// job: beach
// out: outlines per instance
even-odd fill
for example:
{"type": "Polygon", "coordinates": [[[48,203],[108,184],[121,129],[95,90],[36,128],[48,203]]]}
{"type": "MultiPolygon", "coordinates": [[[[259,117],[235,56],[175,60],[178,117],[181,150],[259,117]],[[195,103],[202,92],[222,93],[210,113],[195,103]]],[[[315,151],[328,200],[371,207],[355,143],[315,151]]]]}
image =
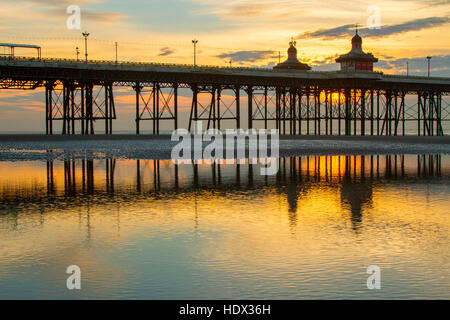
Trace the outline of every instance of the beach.
{"type": "MultiPolygon", "coordinates": [[[[171,150],[179,141],[171,141],[169,135],[154,136],[150,135],[85,135],[65,136],[59,135],[52,136],[23,134],[9,135],[0,135],[0,161],[19,161],[38,160],[45,161],[59,159],[103,159],[107,158],[130,159],[145,159],[164,160],[171,159],[171,150]]],[[[280,136],[279,151],[279,156],[284,157],[308,155],[342,155],[409,154],[450,154],[450,137],[394,136],[387,137],[371,136],[280,136]]]]}

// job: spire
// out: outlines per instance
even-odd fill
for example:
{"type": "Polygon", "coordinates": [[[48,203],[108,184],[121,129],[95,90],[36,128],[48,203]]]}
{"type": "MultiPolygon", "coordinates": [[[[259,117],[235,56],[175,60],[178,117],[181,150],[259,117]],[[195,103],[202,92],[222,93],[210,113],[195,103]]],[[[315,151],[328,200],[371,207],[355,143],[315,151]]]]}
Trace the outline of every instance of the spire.
{"type": "Polygon", "coordinates": [[[359,36],[358,31],[358,24],[355,24],[355,35],[352,39],[352,50],[362,51],[362,38],[359,36]]]}
{"type": "Polygon", "coordinates": [[[296,40],[295,42],[294,37],[291,37],[291,40],[289,44],[290,46],[294,46],[295,48],[296,44],[296,40]]]}

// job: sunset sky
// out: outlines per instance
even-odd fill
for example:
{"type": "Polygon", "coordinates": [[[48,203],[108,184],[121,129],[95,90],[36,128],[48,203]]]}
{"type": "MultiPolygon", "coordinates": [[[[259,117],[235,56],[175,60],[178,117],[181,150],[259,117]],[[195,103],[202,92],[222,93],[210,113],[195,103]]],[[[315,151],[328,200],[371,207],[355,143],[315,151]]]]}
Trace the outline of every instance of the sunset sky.
{"type": "MultiPolygon", "coordinates": [[[[410,74],[425,75],[427,64],[425,56],[432,56],[432,74],[438,76],[450,76],[450,0],[411,1],[407,0],[356,1],[340,0],[329,2],[314,0],[305,1],[287,0],[234,0],[222,1],[200,0],[60,0],[20,0],[12,1],[0,0],[0,42],[34,44],[42,46],[43,57],[57,57],[76,58],[75,47],[79,46],[82,56],[84,48],[81,32],[87,30],[91,34],[89,38],[89,59],[115,60],[115,41],[119,45],[119,60],[176,63],[193,63],[192,38],[198,38],[198,64],[228,66],[231,59],[234,66],[271,66],[278,62],[278,52],[281,51],[282,59],[286,59],[286,50],[291,37],[296,38],[300,59],[312,66],[314,70],[337,70],[338,66],[334,62],[336,56],[348,52],[356,23],[360,25],[360,34],[363,38],[363,49],[373,54],[381,60],[374,68],[387,73],[406,74],[406,61],[410,61],[410,74]],[[81,9],[82,30],[69,30],[66,26],[67,15],[66,10],[69,5],[78,5],[81,9]],[[375,5],[381,9],[381,30],[367,30],[368,13],[367,8],[375,5]]],[[[2,130],[8,130],[9,123],[6,119],[17,116],[19,110],[39,110],[43,105],[40,93],[28,93],[0,91],[0,125],[2,130]]],[[[17,50],[15,55],[33,55],[32,51],[17,50]]]]}

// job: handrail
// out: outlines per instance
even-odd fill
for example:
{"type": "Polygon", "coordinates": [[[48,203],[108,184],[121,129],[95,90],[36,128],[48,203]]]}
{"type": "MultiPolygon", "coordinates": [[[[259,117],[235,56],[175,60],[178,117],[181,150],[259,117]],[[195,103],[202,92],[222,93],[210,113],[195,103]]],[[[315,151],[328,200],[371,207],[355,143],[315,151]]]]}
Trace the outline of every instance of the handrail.
{"type": "Polygon", "coordinates": [[[65,63],[72,63],[80,65],[98,65],[121,66],[141,66],[164,67],[176,67],[181,68],[204,69],[237,70],[269,71],[274,71],[270,68],[246,67],[229,67],[206,65],[198,65],[196,66],[188,64],[177,64],[146,62],[136,62],[122,61],[118,62],[106,60],[88,60],[87,63],[83,60],[79,60],[63,58],[43,58],[39,59],[30,57],[20,57],[16,56],[12,57],[9,56],[5,57],[0,56],[0,60],[9,60],[31,62],[43,62],[56,63],[60,62],[65,63]]]}
{"type": "MultiPolygon", "coordinates": [[[[180,68],[196,70],[218,70],[223,71],[227,70],[234,71],[269,72],[285,72],[288,70],[276,70],[265,67],[233,67],[225,66],[199,65],[195,66],[190,64],[161,63],[151,62],[114,61],[106,60],[87,60],[89,61],[72,59],[62,58],[40,58],[13,56],[0,56],[0,60],[9,60],[27,62],[61,63],[69,63],[82,66],[89,65],[93,65],[117,67],[129,66],[144,67],[155,67],[176,68],[180,68]]],[[[430,80],[449,80],[450,78],[442,77],[431,77],[431,78],[424,76],[398,75],[386,74],[380,71],[374,71],[373,74],[381,75],[387,79],[391,78],[430,80]]],[[[304,71],[307,73],[320,74],[338,73],[342,71],[335,70],[337,71],[304,71]]]]}
{"type": "Polygon", "coordinates": [[[449,80],[450,78],[446,77],[431,77],[423,76],[405,75],[400,75],[384,74],[383,77],[388,78],[402,78],[409,79],[407,78],[415,79],[419,79],[424,80],[428,79],[433,80],[439,79],[440,80],[449,80]]]}
{"type": "MultiPolygon", "coordinates": [[[[201,65],[182,64],[166,63],[145,62],[141,62],[119,61],[120,62],[105,60],[87,60],[87,64],[85,60],[79,60],[63,58],[43,58],[39,59],[30,57],[21,57],[16,56],[12,57],[0,57],[0,60],[9,60],[29,62],[59,63],[70,63],[82,66],[87,65],[98,65],[116,67],[126,66],[149,67],[155,67],[180,68],[200,70],[218,70],[243,71],[266,72],[285,72],[288,70],[280,70],[278,71],[271,68],[263,67],[235,67],[223,66],[201,65]]],[[[333,73],[338,71],[305,71],[306,73],[325,74],[333,73]]],[[[376,74],[382,74],[379,72],[373,72],[376,74]]]]}

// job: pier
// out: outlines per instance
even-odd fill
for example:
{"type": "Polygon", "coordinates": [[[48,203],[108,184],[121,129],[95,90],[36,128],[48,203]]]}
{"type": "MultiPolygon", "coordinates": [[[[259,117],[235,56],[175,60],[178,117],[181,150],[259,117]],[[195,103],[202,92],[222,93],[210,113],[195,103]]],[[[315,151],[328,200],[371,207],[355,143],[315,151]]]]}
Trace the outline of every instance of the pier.
{"type": "Polygon", "coordinates": [[[1,57],[0,62],[0,89],[34,90],[45,87],[45,112],[43,116],[47,135],[57,134],[54,121],[62,121],[61,135],[91,135],[96,133],[113,134],[113,120],[118,118],[114,98],[114,88],[126,87],[135,92],[135,123],[129,123],[138,135],[142,132],[141,125],[144,121],[151,124],[152,133],[156,135],[162,134],[161,124],[168,124],[172,129],[183,128],[191,129],[193,121],[204,121],[207,128],[226,129],[223,124],[225,120],[234,122],[234,128],[254,128],[277,129],[284,135],[391,136],[406,135],[407,124],[416,128],[415,134],[419,136],[444,136],[443,123],[450,120],[450,78],[387,75],[379,72],[341,71],[327,72],[203,66],[101,61],[78,62],[74,60],[37,58],[1,57]],[[181,123],[179,115],[179,93],[181,89],[190,91],[192,99],[188,123],[181,123]],[[223,92],[233,96],[233,101],[223,101],[223,92]],[[95,129],[95,123],[104,122],[102,133],[95,129]],[[199,102],[199,95],[208,97],[208,104],[199,102]]]}

